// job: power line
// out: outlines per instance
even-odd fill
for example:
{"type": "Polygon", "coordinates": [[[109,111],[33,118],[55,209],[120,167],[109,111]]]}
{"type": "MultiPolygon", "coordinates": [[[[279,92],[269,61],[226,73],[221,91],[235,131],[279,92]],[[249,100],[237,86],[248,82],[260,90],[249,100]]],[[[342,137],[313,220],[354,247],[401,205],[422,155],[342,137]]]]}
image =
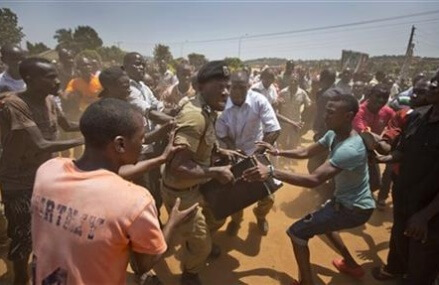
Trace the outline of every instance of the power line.
{"type": "MultiPolygon", "coordinates": [[[[249,39],[252,38],[257,38],[274,36],[292,34],[302,33],[316,31],[320,31],[340,28],[352,26],[356,26],[382,22],[390,21],[412,17],[424,16],[425,15],[438,14],[439,10],[435,10],[429,11],[419,13],[409,14],[391,17],[368,20],[348,23],[328,26],[315,27],[281,32],[266,33],[262,34],[249,35],[245,38],[249,39]]],[[[207,40],[188,41],[187,43],[200,43],[217,42],[226,41],[239,40],[242,36],[233,36],[235,37],[211,39],[207,40]]]]}

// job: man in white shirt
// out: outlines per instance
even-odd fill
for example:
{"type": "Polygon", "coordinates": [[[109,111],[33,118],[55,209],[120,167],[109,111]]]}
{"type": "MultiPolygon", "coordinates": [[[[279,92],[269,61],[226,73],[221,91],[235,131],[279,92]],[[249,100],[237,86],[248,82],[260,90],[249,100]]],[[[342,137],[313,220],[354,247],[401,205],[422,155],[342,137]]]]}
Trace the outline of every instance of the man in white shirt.
{"type": "Polygon", "coordinates": [[[352,91],[352,87],[351,82],[353,77],[353,73],[351,69],[349,68],[345,68],[340,75],[340,80],[336,83],[336,87],[342,90],[346,94],[350,94],[352,91]]]}
{"type": "MultiPolygon", "coordinates": [[[[255,141],[264,141],[274,143],[280,133],[280,126],[274,110],[266,98],[261,94],[249,89],[249,75],[244,71],[238,71],[231,76],[232,85],[231,90],[231,95],[227,102],[226,108],[216,122],[216,132],[219,139],[228,149],[237,149],[242,151],[247,155],[251,155],[255,153],[261,153],[264,149],[258,149],[255,145],[255,141]]],[[[259,229],[262,235],[266,235],[268,231],[268,224],[266,220],[266,216],[270,210],[274,202],[274,196],[269,196],[258,202],[253,211],[257,219],[259,229]]],[[[236,235],[240,227],[243,217],[243,210],[231,216],[233,217],[227,228],[227,233],[232,236],[236,235]]]]}
{"type": "Polygon", "coordinates": [[[10,45],[6,45],[1,47],[1,61],[8,67],[4,72],[0,74],[0,93],[9,91],[16,92],[20,92],[26,90],[26,84],[22,79],[19,73],[19,64],[25,57],[24,52],[17,46],[10,45]]]}
{"type": "MultiPolygon", "coordinates": [[[[306,91],[305,91],[299,87],[299,80],[297,76],[292,76],[289,81],[289,85],[280,92],[279,100],[281,103],[279,106],[279,113],[287,118],[296,122],[301,122],[301,108],[304,107],[305,109],[311,106],[311,101],[306,91]]],[[[289,124],[282,123],[282,127],[283,131],[280,137],[280,141],[283,146],[293,149],[299,145],[300,135],[299,129],[289,124]]]]}
{"type": "MultiPolygon", "coordinates": [[[[138,109],[147,119],[147,132],[150,132],[154,130],[157,124],[163,124],[168,123],[174,118],[162,112],[164,109],[163,103],[156,98],[150,88],[142,82],[145,72],[145,62],[142,56],[136,52],[130,52],[125,55],[123,63],[124,69],[129,77],[130,79],[130,94],[127,99],[127,102],[138,109]]],[[[148,188],[156,201],[157,209],[160,209],[162,202],[160,191],[160,169],[155,169],[148,172],[147,177],[143,177],[144,181],[135,181],[139,184],[148,188]]],[[[163,152],[163,147],[166,143],[167,138],[163,136],[158,138],[154,144],[146,145],[143,146],[142,154],[144,159],[155,157],[163,152]]]]}
{"type": "Polygon", "coordinates": [[[262,72],[260,76],[261,80],[262,81],[258,82],[251,86],[252,90],[262,94],[263,95],[268,99],[269,103],[273,105],[277,103],[278,95],[275,87],[273,84],[275,80],[275,75],[274,71],[270,68],[265,68],[262,72]]]}

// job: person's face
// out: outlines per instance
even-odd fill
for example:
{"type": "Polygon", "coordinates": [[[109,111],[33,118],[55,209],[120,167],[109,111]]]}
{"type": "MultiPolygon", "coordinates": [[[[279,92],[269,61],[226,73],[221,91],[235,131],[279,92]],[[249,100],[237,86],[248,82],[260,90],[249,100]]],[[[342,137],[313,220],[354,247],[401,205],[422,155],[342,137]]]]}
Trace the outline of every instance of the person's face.
{"type": "Polygon", "coordinates": [[[375,113],[379,112],[385,105],[388,101],[389,97],[389,94],[376,93],[372,93],[370,96],[368,106],[369,110],[370,110],[375,113]]]}
{"type": "Polygon", "coordinates": [[[166,72],[167,68],[167,65],[165,61],[161,61],[159,65],[160,71],[162,73],[166,72]]]}
{"type": "Polygon", "coordinates": [[[427,95],[429,91],[430,83],[426,80],[422,80],[418,82],[417,83],[413,89],[413,94],[410,100],[410,105],[413,107],[418,107],[423,106],[428,104],[427,99],[427,95]]]}
{"type": "Polygon", "coordinates": [[[142,56],[137,54],[137,55],[132,56],[131,58],[124,67],[127,73],[130,78],[136,81],[139,81],[143,79],[145,72],[145,63],[142,57],[142,56]]]}
{"type": "Polygon", "coordinates": [[[429,90],[426,97],[428,104],[439,104],[439,85],[437,77],[436,79],[432,80],[430,85],[429,86],[429,90]]]}
{"type": "Polygon", "coordinates": [[[341,78],[342,81],[346,83],[349,83],[351,81],[352,77],[352,72],[348,70],[344,70],[346,71],[343,71],[341,78]]]}
{"type": "Polygon", "coordinates": [[[177,73],[177,77],[180,84],[186,85],[190,84],[191,79],[192,75],[192,72],[190,67],[186,67],[178,71],[177,73]]]}
{"type": "Polygon", "coordinates": [[[90,60],[84,58],[80,60],[79,60],[77,64],[77,69],[79,70],[80,76],[87,79],[91,77],[92,73],[92,66],[90,60]]]}
{"type": "Polygon", "coordinates": [[[25,59],[24,53],[20,48],[16,47],[12,49],[6,55],[2,56],[2,60],[8,67],[8,72],[14,76],[19,75],[19,63],[24,59],[25,59]]]}
{"type": "Polygon", "coordinates": [[[74,59],[72,51],[64,49],[60,51],[59,56],[60,62],[65,66],[69,67],[73,66],[74,59]]]}
{"type": "Polygon", "coordinates": [[[297,91],[298,89],[298,80],[294,79],[292,79],[289,84],[289,87],[290,89],[293,93],[297,91]]]}
{"type": "Polygon", "coordinates": [[[248,84],[247,82],[239,81],[235,81],[237,82],[232,82],[231,87],[230,94],[231,100],[234,105],[240,106],[245,102],[247,94],[248,88],[248,84]]]}
{"type": "Polygon", "coordinates": [[[226,79],[211,79],[209,81],[199,85],[200,92],[208,105],[215,111],[223,111],[226,105],[228,97],[230,93],[231,84],[230,80],[226,79]]]}
{"type": "Polygon", "coordinates": [[[94,58],[91,62],[91,68],[93,73],[96,73],[98,70],[99,72],[100,66],[99,62],[95,59],[94,58]]]}
{"type": "Polygon", "coordinates": [[[136,114],[134,118],[133,118],[136,122],[137,128],[136,132],[130,137],[116,137],[115,142],[117,151],[120,155],[121,165],[130,164],[135,164],[138,160],[144,140],[145,132],[144,123],[144,119],[140,114],[136,114]]]}
{"type": "Polygon", "coordinates": [[[269,88],[274,82],[275,80],[274,75],[266,75],[262,77],[261,80],[262,83],[265,88],[269,88]]]}
{"type": "Polygon", "coordinates": [[[38,75],[32,76],[28,82],[28,90],[36,90],[35,94],[39,94],[43,98],[50,94],[53,95],[59,95],[60,83],[57,72],[55,68],[52,64],[44,63],[37,63],[41,71],[38,75]]]}
{"type": "Polygon", "coordinates": [[[119,99],[126,101],[128,97],[130,94],[130,85],[129,78],[126,74],[117,79],[111,87],[112,88],[108,91],[111,93],[111,97],[119,99]]]}
{"type": "Polygon", "coordinates": [[[325,121],[326,125],[329,130],[337,130],[343,128],[347,125],[349,125],[352,118],[352,112],[350,112],[346,111],[346,107],[344,106],[343,102],[335,101],[329,101],[326,106],[325,113],[325,121]]]}
{"type": "Polygon", "coordinates": [[[353,86],[353,87],[352,91],[354,96],[359,100],[363,96],[364,92],[364,84],[361,82],[355,82],[353,86]]]}

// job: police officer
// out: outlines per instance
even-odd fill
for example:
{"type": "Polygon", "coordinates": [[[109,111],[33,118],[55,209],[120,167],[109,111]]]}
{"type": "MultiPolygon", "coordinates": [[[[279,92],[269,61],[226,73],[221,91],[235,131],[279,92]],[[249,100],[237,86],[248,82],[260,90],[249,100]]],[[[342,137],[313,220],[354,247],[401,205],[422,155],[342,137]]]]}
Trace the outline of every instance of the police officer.
{"type": "MultiPolygon", "coordinates": [[[[229,166],[211,166],[212,156],[216,155],[230,158],[238,154],[233,151],[220,149],[217,146],[214,126],[218,111],[224,111],[229,94],[230,86],[230,72],[224,61],[212,61],[203,66],[200,70],[197,77],[198,87],[198,94],[190,99],[183,99],[180,103],[182,108],[176,119],[177,125],[174,144],[187,147],[178,153],[166,164],[163,175],[162,192],[163,202],[169,212],[177,198],[181,198],[181,208],[185,209],[197,202],[202,202],[202,197],[198,187],[211,179],[215,179],[224,184],[231,182],[234,178],[229,166]]],[[[198,208],[193,216],[177,229],[178,235],[182,238],[185,252],[182,261],[183,273],[181,279],[181,284],[201,284],[198,274],[205,264],[207,257],[218,257],[220,253],[218,246],[212,247],[211,234],[220,227],[225,221],[216,221],[208,208],[204,205],[198,208]]]]}

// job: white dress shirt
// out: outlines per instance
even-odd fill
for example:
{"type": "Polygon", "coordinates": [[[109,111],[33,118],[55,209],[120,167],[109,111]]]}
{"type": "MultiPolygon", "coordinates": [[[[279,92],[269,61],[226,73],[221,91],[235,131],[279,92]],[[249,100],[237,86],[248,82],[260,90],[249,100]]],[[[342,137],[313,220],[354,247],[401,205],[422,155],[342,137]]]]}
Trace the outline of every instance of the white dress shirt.
{"type": "Polygon", "coordinates": [[[274,110],[266,98],[261,94],[251,90],[249,90],[245,101],[240,107],[233,104],[230,98],[229,98],[225,109],[219,117],[216,123],[216,131],[218,138],[222,139],[227,137],[235,143],[236,148],[244,151],[247,155],[251,155],[256,150],[255,141],[259,141],[263,139],[264,133],[266,133],[280,130],[280,125],[278,121],[274,110]]]}
{"type": "MultiPolygon", "coordinates": [[[[162,111],[164,107],[162,102],[157,99],[154,95],[150,88],[141,81],[137,82],[133,80],[130,80],[130,94],[127,101],[132,105],[138,108],[145,115],[143,116],[148,116],[148,112],[151,110],[155,110],[162,111]]],[[[149,131],[153,130],[155,126],[149,119],[148,121],[149,131]]]]}
{"type": "Polygon", "coordinates": [[[276,89],[272,83],[268,88],[265,88],[261,80],[260,82],[256,83],[255,84],[251,86],[251,90],[255,91],[260,93],[266,97],[270,104],[272,104],[276,102],[278,98],[278,95],[276,89]]]}

